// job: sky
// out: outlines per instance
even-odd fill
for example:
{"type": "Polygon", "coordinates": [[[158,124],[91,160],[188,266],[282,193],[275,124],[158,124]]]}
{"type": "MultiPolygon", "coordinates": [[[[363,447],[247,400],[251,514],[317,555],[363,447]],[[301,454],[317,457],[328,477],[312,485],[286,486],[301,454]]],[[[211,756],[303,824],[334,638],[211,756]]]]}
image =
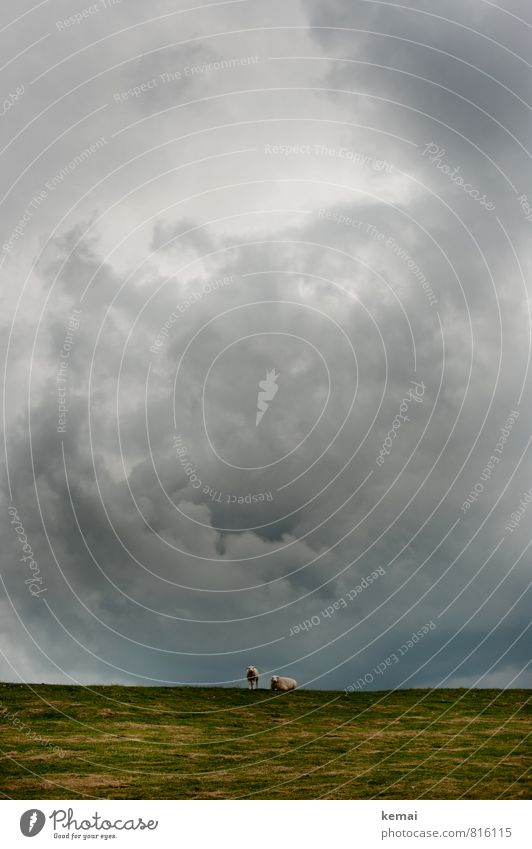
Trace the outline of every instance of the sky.
{"type": "Polygon", "coordinates": [[[532,261],[531,76],[532,11],[526,1],[413,0],[411,5],[380,0],[227,0],[212,3],[131,0],[23,3],[0,10],[2,58],[0,253],[3,384],[0,597],[0,680],[30,682],[245,686],[245,668],[255,664],[266,687],[272,674],[293,676],[301,687],[352,691],[414,687],[530,687],[531,401],[529,275],[532,261]]]}

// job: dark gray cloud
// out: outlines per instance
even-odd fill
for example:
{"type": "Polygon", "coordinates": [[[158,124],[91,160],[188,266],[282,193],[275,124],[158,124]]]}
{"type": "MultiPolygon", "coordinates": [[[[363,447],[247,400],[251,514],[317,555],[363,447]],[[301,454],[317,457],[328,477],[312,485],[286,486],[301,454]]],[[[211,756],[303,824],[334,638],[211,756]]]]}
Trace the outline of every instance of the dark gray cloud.
{"type": "Polygon", "coordinates": [[[3,679],[190,683],[239,681],[249,661],[264,671],[286,671],[308,686],[343,688],[367,676],[363,686],[529,686],[527,546],[530,328],[524,276],[530,265],[526,202],[529,123],[525,78],[529,49],[516,15],[527,16],[524,4],[499,12],[479,0],[466,16],[458,3],[446,6],[445,21],[430,1],[411,11],[378,3],[312,2],[296,10],[227,5],[187,20],[178,32],[162,19],[108,39],[109,27],[130,27],[144,16],[134,3],[60,31],[43,11],[20,25],[28,43],[44,29],[51,32],[6,79],[6,87],[27,79],[28,91],[2,119],[12,139],[19,130],[24,143],[9,146],[4,192],[17,180],[2,208],[7,311],[1,325],[12,334],[6,364],[6,450],[8,481],[3,490],[3,679]],[[31,202],[48,180],[102,135],[106,145],[83,157],[35,208],[31,202]],[[31,595],[24,539],[37,560],[42,593],[31,595]],[[78,83],[81,89],[36,119],[37,113],[78,83]],[[26,536],[19,538],[9,506],[15,507],[26,536]],[[268,404],[256,425],[259,392],[268,404]],[[189,44],[168,47],[170,35],[189,44]],[[179,80],[160,79],[172,67],[179,80]]]}

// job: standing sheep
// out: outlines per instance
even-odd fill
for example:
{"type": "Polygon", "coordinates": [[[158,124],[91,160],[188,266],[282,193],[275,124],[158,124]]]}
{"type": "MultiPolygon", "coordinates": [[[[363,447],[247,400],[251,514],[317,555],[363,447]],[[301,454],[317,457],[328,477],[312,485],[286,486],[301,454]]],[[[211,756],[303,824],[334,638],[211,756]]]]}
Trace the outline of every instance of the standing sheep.
{"type": "Polygon", "coordinates": [[[259,677],[258,669],[254,666],[247,666],[246,676],[248,683],[249,690],[258,689],[259,677]]]}

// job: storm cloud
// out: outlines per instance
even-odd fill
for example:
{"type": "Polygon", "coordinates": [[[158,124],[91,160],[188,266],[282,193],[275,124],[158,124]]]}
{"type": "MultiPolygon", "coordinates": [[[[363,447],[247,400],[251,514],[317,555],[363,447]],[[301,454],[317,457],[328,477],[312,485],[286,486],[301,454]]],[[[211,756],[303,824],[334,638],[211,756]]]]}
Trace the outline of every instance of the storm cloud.
{"type": "Polygon", "coordinates": [[[98,2],[83,10],[66,3],[27,8],[14,21],[4,9],[2,148],[2,239],[5,473],[3,491],[0,677],[4,680],[242,685],[245,667],[294,676],[303,687],[346,689],[428,686],[531,686],[530,661],[530,321],[528,287],[532,218],[530,151],[530,11],[525,2],[472,4],[423,2],[410,9],[392,3],[307,0],[299,4],[228,2],[182,12],[164,4],[98,2]]]}

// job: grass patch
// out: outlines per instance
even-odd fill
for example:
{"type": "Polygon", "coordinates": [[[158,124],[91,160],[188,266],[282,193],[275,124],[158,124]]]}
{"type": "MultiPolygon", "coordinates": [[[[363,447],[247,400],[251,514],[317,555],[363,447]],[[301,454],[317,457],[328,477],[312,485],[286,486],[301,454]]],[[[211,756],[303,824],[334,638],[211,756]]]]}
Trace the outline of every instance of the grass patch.
{"type": "Polygon", "coordinates": [[[532,783],[530,772],[532,713],[531,690],[405,690],[390,692],[343,693],[305,690],[279,695],[268,691],[219,688],[78,687],[0,684],[0,792],[11,798],[185,799],[208,798],[308,799],[323,797],[339,799],[453,799],[530,798],[532,783]]]}

